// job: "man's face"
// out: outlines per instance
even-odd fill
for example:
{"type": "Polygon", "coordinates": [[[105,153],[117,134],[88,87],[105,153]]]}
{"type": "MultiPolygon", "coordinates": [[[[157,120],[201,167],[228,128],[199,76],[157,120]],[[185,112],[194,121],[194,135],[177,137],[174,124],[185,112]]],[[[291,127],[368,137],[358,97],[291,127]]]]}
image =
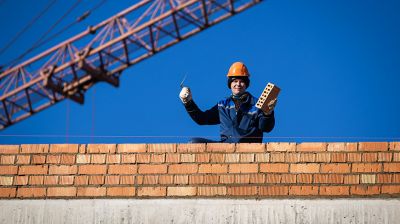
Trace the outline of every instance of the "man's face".
{"type": "Polygon", "coordinates": [[[230,85],[233,95],[240,95],[246,91],[246,87],[245,82],[241,79],[234,79],[231,84],[231,87],[230,85]]]}

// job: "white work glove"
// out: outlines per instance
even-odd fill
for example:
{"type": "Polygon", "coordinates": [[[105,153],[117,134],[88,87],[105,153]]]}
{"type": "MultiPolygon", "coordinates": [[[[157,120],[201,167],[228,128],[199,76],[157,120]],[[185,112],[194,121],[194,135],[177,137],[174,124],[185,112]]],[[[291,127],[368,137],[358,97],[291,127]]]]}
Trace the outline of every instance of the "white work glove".
{"type": "Polygon", "coordinates": [[[191,89],[187,87],[183,87],[179,95],[180,98],[183,103],[185,104],[192,100],[192,95],[190,90],[191,89]]]}
{"type": "Polygon", "coordinates": [[[265,115],[269,115],[273,112],[275,107],[277,103],[277,99],[273,99],[275,100],[271,100],[268,104],[269,112],[266,113],[264,112],[265,115]]]}

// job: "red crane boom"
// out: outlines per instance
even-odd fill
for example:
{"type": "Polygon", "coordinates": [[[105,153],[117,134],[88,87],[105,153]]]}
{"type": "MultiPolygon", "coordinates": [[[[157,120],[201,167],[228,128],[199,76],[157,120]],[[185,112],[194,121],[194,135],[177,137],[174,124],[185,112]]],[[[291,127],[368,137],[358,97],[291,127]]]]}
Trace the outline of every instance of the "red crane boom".
{"type": "Polygon", "coordinates": [[[81,104],[84,104],[84,93],[93,85],[98,82],[103,81],[117,87],[119,83],[119,77],[123,70],[191,36],[262,1],[260,0],[143,0],[95,26],[91,26],[85,31],[30,59],[14,67],[8,69],[0,74],[0,129],[3,129],[67,98],[81,104]]]}

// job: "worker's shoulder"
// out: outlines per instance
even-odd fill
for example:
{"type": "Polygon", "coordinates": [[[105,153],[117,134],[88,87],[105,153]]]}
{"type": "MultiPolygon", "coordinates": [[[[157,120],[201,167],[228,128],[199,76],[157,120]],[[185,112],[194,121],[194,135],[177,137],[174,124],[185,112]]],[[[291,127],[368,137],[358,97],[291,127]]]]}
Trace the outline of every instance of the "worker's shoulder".
{"type": "Polygon", "coordinates": [[[218,101],[218,106],[223,106],[225,107],[231,104],[231,102],[233,103],[231,98],[232,97],[228,96],[222,99],[223,100],[218,101]]]}

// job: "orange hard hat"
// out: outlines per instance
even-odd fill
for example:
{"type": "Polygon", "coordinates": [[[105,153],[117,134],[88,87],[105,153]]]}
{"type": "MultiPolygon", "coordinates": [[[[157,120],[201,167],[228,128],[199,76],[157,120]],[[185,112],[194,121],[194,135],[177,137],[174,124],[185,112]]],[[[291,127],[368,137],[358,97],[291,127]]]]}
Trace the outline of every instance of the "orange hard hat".
{"type": "Polygon", "coordinates": [[[245,63],[239,62],[234,62],[230,67],[229,71],[227,75],[227,77],[250,77],[250,75],[247,68],[244,64],[245,63]]]}

